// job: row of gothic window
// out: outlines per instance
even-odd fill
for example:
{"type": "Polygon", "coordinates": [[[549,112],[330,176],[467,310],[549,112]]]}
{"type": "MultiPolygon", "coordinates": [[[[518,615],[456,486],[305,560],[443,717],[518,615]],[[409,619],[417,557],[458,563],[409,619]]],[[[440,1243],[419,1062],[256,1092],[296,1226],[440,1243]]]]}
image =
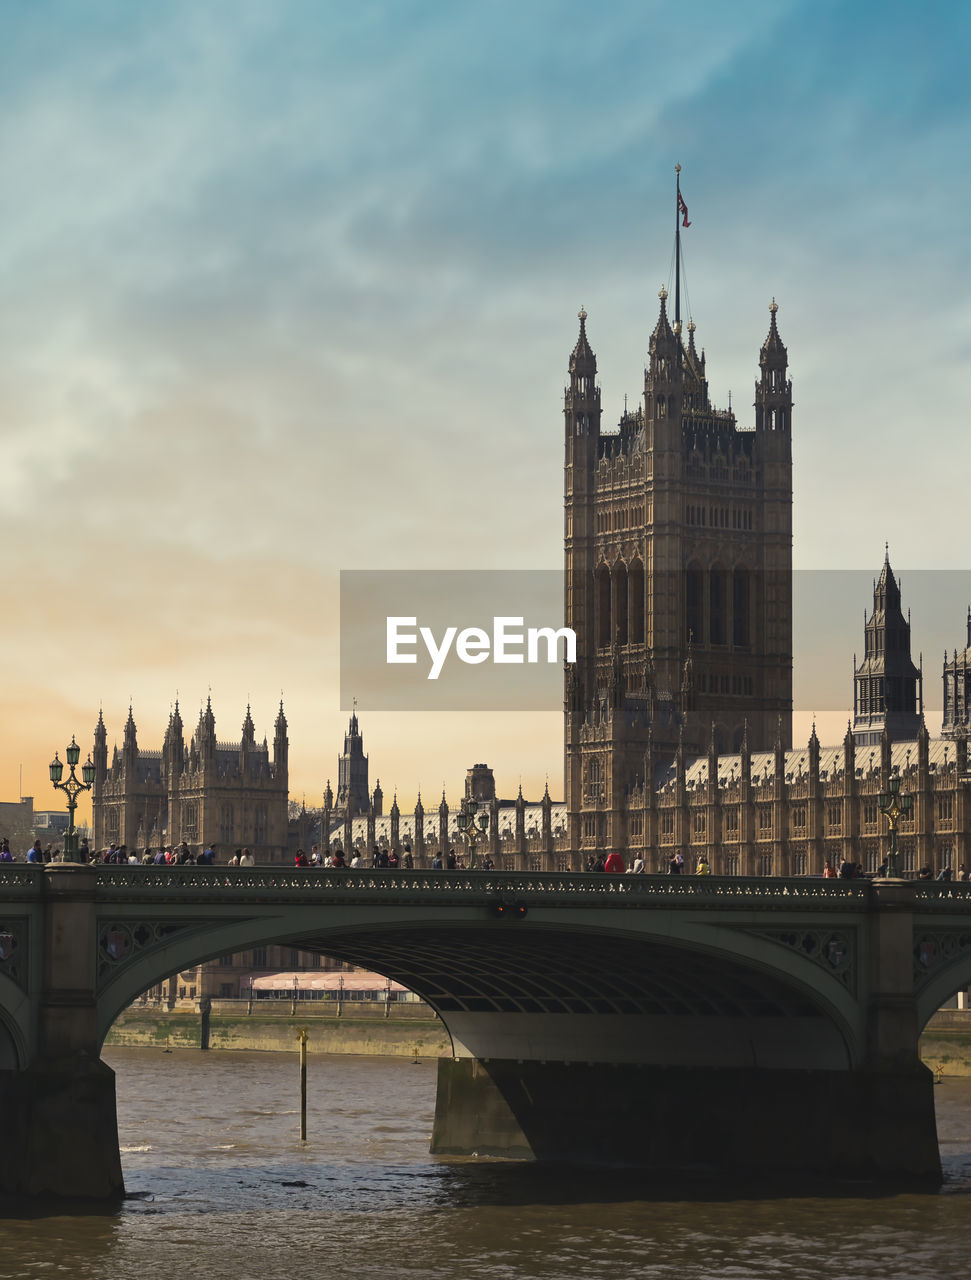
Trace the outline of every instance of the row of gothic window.
{"type": "Polygon", "coordinates": [[[627,509],[620,509],[597,512],[596,523],[598,533],[610,532],[630,527],[639,526],[645,523],[644,507],[634,507],[627,509]]]}
{"type": "Polygon", "coordinates": [[[883,714],[887,709],[914,712],[916,708],[916,679],[907,677],[872,677],[857,679],[858,710],[861,715],[883,714]]]}
{"type": "MultiPolygon", "coordinates": [[[[692,567],[685,572],[685,639],[697,646],[702,645],[748,647],[751,642],[751,585],[749,572],[741,568],[729,571],[718,568],[708,570],[692,567]]],[[[594,588],[595,643],[600,648],[608,647],[616,640],[621,644],[644,644],[645,600],[644,568],[638,559],[629,566],[619,562],[611,569],[603,562],[595,572],[594,588]]]]}
{"type": "Polygon", "coordinates": [[[689,526],[719,528],[751,531],[753,527],[753,511],[735,507],[705,506],[694,504],[686,504],[686,522],[689,526]]]}
{"type": "Polygon", "coordinates": [[[887,629],[885,633],[882,627],[865,631],[865,655],[884,653],[884,635],[886,635],[886,652],[900,651],[909,653],[909,633],[904,630],[887,629]]]}

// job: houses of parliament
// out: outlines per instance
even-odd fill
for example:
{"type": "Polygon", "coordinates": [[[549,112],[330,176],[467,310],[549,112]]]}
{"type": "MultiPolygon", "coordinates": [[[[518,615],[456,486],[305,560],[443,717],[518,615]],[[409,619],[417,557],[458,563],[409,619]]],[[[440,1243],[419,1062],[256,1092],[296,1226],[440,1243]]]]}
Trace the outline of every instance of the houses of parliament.
{"type": "MultiPolygon", "coordinates": [[[[964,645],[944,661],[942,732],[932,738],[924,718],[923,673],[912,660],[910,621],[887,553],[865,614],[861,662],[847,656],[847,693],[854,709],[841,743],[824,746],[813,731],[804,746],[792,742],[793,596],[792,547],[792,385],[775,300],[757,360],[753,420],[747,424],[712,403],[695,325],[670,317],[664,288],[648,350],[642,403],[605,429],[595,355],[582,308],[564,396],[565,494],[565,621],[577,635],[577,658],[564,679],[564,800],[501,799],[485,763],[468,770],[465,795],[426,816],[420,797],[413,815],[384,810],[380,784],[371,794],[359,723],[353,715],[338,766],[338,792],[324,791],[322,843],[371,852],[374,846],[399,846],[421,868],[452,845],[462,854],[467,822],[460,820],[473,799],[490,811],[488,836],[480,848],[499,869],[580,870],[615,849],[661,872],[679,849],[690,867],[703,854],[715,874],[821,874],[825,861],[852,861],[875,871],[888,851],[887,825],[878,800],[893,779],[914,801],[898,828],[901,871],[970,865],[971,613],[964,645]]],[[[139,750],[132,715],[109,762],[104,722],[95,729],[95,844],[217,841],[222,845],[250,845],[260,863],[287,860],[288,746],[282,704],[272,746],[257,743],[248,709],[239,743],[217,743],[211,704],[187,743],[177,705],[160,750],[139,750]]]]}

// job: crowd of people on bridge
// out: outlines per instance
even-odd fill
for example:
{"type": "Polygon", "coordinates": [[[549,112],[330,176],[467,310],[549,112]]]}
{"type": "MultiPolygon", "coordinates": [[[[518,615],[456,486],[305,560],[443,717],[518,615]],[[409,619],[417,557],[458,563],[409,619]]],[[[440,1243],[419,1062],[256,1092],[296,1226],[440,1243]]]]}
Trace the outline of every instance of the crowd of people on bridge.
{"type": "MultiPolygon", "coordinates": [[[[209,842],[193,851],[185,840],[176,845],[131,849],[124,843],[111,843],[102,850],[91,851],[87,839],[81,839],[77,854],[67,859],[61,849],[45,845],[37,838],[23,856],[22,861],[34,864],[68,861],[99,864],[155,866],[181,865],[214,866],[219,862],[216,844],[209,842]]],[[[406,841],[401,852],[376,846],[369,857],[360,849],[352,848],[350,860],[346,859],[340,843],[322,851],[316,843],[308,854],[302,848],[297,850],[294,861],[299,868],[414,870],[414,859],[410,844],[406,841]]],[[[648,868],[642,855],[637,855],[629,868],[622,853],[616,850],[588,857],[586,872],[601,874],[648,874],[648,868]]],[[[887,859],[871,874],[866,873],[861,863],[844,859],[837,864],[826,858],[822,874],[823,879],[860,880],[886,877],[888,868],[887,859]]],[[[922,866],[917,873],[917,880],[970,882],[971,874],[962,863],[956,870],[945,864],[935,873],[930,865],[922,866]]],[[[468,870],[464,860],[453,848],[444,853],[437,851],[431,863],[432,870],[468,870]]],[[[255,866],[255,858],[249,848],[237,848],[224,865],[243,868],[255,866]]],[[[668,875],[684,875],[690,873],[683,853],[679,847],[671,854],[667,869],[668,875]]],[[[21,861],[11,850],[8,836],[0,839],[0,863],[21,861]]],[[[703,853],[697,857],[693,874],[700,876],[712,875],[707,856],[703,853]]],[[[476,870],[495,871],[493,859],[486,855],[475,861],[476,870]]]]}
{"type": "MultiPolygon", "coordinates": [[[[647,865],[642,855],[638,854],[629,869],[622,854],[612,850],[609,854],[591,855],[586,864],[586,870],[592,873],[619,874],[648,874],[647,865]]],[[[687,875],[685,858],[681,849],[676,849],[669,860],[667,870],[668,875],[687,875]]],[[[703,853],[698,856],[693,873],[700,876],[712,875],[711,868],[706,855],[703,853]]]]}
{"type": "MultiPolygon", "coordinates": [[[[297,850],[294,861],[297,867],[309,868],[340,869],[346,868],[353,870],[368,868],[410,871],[414,869],[414,859],[410,844],[406,841],[401,852],[393,848],[387,849],[375,845],[369,859],[357,848],[353,849],[350,861],[346,860],[342,847],[336,844],[331,851],[321,851],[317,845],[313,846],[309,855],[302,849],[297,850]]],[[[432,870],[467,870],[463,861],[452,847],[444,856],[437,851],[431,863],[432,870]]],[[[491,857],[485,856],[476,862],[477,869],[488,871],[495,870],[495,865],[491,857]]]]}

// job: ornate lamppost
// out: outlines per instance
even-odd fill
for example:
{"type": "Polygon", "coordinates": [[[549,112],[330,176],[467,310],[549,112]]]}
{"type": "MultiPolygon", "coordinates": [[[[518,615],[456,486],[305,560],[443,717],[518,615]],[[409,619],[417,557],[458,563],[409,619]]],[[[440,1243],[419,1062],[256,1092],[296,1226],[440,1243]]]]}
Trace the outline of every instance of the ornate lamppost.
{"type": "Polygon", "coordinates": [[[479,812],[479,802],[470,798],[463,801],[458,820],[458,828],[465,836],[468,842],[469,850],[469,869],[473,871],[476,867],[476,844],[479,838],[484,837],[489,825],[489,816],[487,812],[479,812]]]}
{"type": "Polygon", "coordinates": [[[59,759],[57,752],[49,767],[50,778],[55,789],[63,790],[67,796],[67,805],[69,816],[69,825],[64,837],[63,856],[65,861],[76,861],[78,852],[78,838],[75,826],[75,812],[77,804],[77,797],[84,791],[91,789],[95,776],[95,767],[89,756],[81,771],[83,781],[79,781],[75,772],[80,756],[80,749],[72,734],[72,742],[66,749],[66,760],[71,772],[66,781],[62,782],[64,765],[59,759]]]}
{"type": "Polygon", "coordinates": [[[880,811],[888,819],[890,836],[890,849],[887,861],[886,878],[898,878],[897,857],[897,829],[900,818],[911,813],[913,809],[913,796],[907,792],[901,792],[899,777],[890,777],[888,784],[888,791],[879,793],[878,802],[880,811]]]}

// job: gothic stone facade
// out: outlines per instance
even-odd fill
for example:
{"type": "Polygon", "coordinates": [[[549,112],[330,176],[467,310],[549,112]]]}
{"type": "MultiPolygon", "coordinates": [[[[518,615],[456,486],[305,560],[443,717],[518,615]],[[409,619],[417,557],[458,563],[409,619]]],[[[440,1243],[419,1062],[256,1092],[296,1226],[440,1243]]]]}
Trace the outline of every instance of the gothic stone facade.
{"type": "Polygon", "coordinates": [[[186,744],[178,702],[171,716],[161,750],[142,751],[138,746],[134,719],[130,708],[122,748],[115,747],[109,765],[106,728],[101,713],[96,727],[93,756],[95,777],[92,793],[95,849],[122,842],[139,850],[186,841],[194,850],[215,843],[218,860],[224,863],[236,847],[249,847],[258,863],[288,862],[287,842],[288,770],[287,724],[282,705],[276,718],[272,757],[266,739],[258,745],[248,707],[239,743],[218,742],[210,699],[193,735],[186,744]]]}
{"type": "MultiPolygon", "coordinates": [[[[840,746],[821,747],[814,728],[805,749],[787,749],[780,729],[771,750],[751,750],[746,730],[738,752],[722,752],[712,732],[705,753],[689,753],[682,738],[673,753],[645,749],[642,778],[623,794],[625,843],[618,846],[631,858],[642,855],[649,871],[665,872],[675,851],[681,849],[690,872],[703,854],[715,875],[821,875],[825,861],[860,863],[869,873],[877,870],[889,851],[888,827],[880,809],[880,795],[894,778],[913,798],[913,811],[902,818],[898,830],[900,871],[914,876],[921,868],[971,867],[971,774],[968,767],[968,726],[963,675],[969,664],[968,651],[944,662],[944,720],[942,737],[931,739],[924,721],[920,672],[911,659],[911,624],[902,611],[900,590],[887,557],[874,587],[873,608],[864,621],[864,662],[853,662],[854,717],[840,746]]],[[[583,866],[583,855],[573,847],[555,851],[554,865],[583,866]]],[[[596,831],[610,830],[598,811],[596,831]]]]}
{"type": "Polygon", "coordinates": [[[792,387],[772,301],[769,333],[761,349],[753,429],[740,428],[731,410],[714,409],[709,398],[705,354],[697,350],[693,322],[685,346],[679,322],[669,324],[662,288],[660,314],[650,340],[642,406],[624,414],[615,433],[601,430],[601,395],[582,310],[565,393],[565,531],[566,621],[577,633],[577,661],[568,674],[565,702],[565,780],[571,842],[578,851],[635,846],[637,819],[629,799],[663,756],[703,751],[710,736],[719,750],[738,750],[746,733],[753,750],[791,742],[792,675],[791,440],[792,387]]]}

